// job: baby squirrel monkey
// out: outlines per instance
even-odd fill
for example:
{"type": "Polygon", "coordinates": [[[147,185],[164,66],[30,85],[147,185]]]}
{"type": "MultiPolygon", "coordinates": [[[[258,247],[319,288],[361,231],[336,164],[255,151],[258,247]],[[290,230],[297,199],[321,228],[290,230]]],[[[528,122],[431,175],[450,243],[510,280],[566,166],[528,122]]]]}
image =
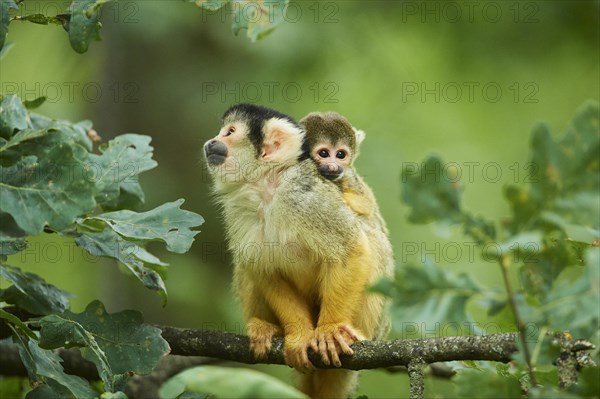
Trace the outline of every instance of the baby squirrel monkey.
{"type": "Polygon", "coordinates": [[[386,327],[383,298],[366,290],[367,286],[387,273],[387,238],[384,233],[369,235],[364,223],[345,203],[338,187],[322,177],[313,160],[303,151],[304,131],[292,118],[274,110],[250,104],[239,104],[226,111],[219,134],[205,144],[204,149],[209,171],[213,177],[215,196],[222,208],[228,241],[234,264],[234,288],[241,301],[253,354],[258,358],[266,358],[270,351],[272,336],[284,335],[284,355],[286,363],[302,372],[301,389],[313,398],[347,398],[351,393],[357,381],[357,371],[341,369],[316,369],[308,357],[309,348],[319,354],[323,363],[340,367],[340,354],[353,355],[350,345],[358,340],[380,338],[386,327]],[[376,242],[383,236],[384,242],[376,242]]]}
{"type": "MultiPolygon", "coordinates": [[[[375,282],[379,277],[392,277],[394,266],[393,251],[387,227],[381,215],[373,192],[360,175],[356,173],[353,164],[359,153],[359,146],[365,138],[365,132],[354,128],[344,116],[335,112],[312,112],[305,116],[300,122],[305,128],[305,135],[304,149],[310,156],[316,164],[321,175],[334,183],[341,191],[344,201],[351,210],[358,216],[362,223],[362,229],[367,235],[375,267],[370,283],[375,282]]],[[[373,320],[377,320],[375,329],[369,329],[368,339],[383,339],[388,332],[391,324],[385,314],[386,301],[381,296],[371,296],[366,301],[368,310],[373,320]]]]}
{"type": "Polygon", "coordinates": [[[373,192],[360,176],[356,172],[353,165],[359,153],[359,146],[365,137],[365,133],[353,127],[345,117],[335,112],[313,112],[304,117],[300,122],[306,129],[305,149],[317,165],[321,175],[335,183],[340,188],[345,202],[356,214],[373,227],[380,228],[387,236],[388,232],[385,223],[380,214],[373,192]]]}

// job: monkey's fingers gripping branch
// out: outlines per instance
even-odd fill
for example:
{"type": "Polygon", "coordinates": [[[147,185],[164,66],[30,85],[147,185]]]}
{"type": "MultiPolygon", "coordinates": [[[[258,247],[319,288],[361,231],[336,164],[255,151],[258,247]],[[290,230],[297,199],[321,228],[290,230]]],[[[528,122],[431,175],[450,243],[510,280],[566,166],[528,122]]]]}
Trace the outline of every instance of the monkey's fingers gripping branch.
{"type": "Polygon", "coordinates": [[[349,346],[362,339],[361,335],[358,333],[348,324],[339,324],[331,324],[317,327],[315,334],[318,345],[318,352],[321,357],[321,361],[328,366],[332,364],[336,367],[341,367],[341,362],[339,356],[342,354],[353,355],[355,351],[349,346]]]}

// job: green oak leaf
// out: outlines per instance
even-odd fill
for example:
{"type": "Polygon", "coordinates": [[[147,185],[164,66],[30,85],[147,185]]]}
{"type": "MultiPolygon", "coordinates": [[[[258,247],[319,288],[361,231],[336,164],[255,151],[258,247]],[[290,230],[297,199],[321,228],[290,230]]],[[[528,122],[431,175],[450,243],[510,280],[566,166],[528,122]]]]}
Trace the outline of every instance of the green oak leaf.
{"type": "Polygon", "coordinates": [[[405,165],[402,174],[402,201],[410,207],[409,222],[420,224],[433,222],[456,223],[462,223],[465,234],[469,235],[480,245],[496,237],[496,230],[493,223],[479,216],[474,216],[462,210],[460,205],[462,190],[453,175],[453,168],[445,166],[437,156],[431,156],[418,167],[414,164],[405,165]]]}
{"type": "Polygon", "coordinates": [[[567,128],[564,137],[557,143],[564,157],[559,165],[559,169],[563,179],[563,192],[568,193],[586,190],[596,192],[600,184],[600,164],[597,159],[600,151],[600,105],[595,101],[589,101],[578,110],[572,123],[567,128]]]}
{"type": "Polygon", "coordinates": [[[10,22],[10,18],[9,9],[18,9],[18,7],[14,0],[2,0],[0,3],[0,50],[4,47],[5,42],[8,31],[8,26],[10,22]]]}
{"type": "Polygon", "coordinates": [[[515,368],[509,364],[501,363],[496,363],[496,371],[499,376],[504,377],[513,378],[518,380],[519,376],[515,373],[517,372],[516,368],[515,368]]]}
{"type": "Polygon", "coordinates": [[[65,373],[61,364],[62,360],[59,356],[52,351],[41,349],[36,341],[30,339],[29,344],[29,349],[35,361],[36,367],[36,373],[41,376],[45,377],[51,387],[56,391],[65,393],[68,392],[76,398],[87,399],[95,397],[96,393],[90,386],[88,382],[83,378],[65,373]]]}
{"type": "Polygon", "coordinates": [[[192,368],[179,373],[168,380],[160,387],[159,394],[160,399],[173,399],[180,398],[185,392],[210,394],[220,398],[243,399],[263,398],[267,399],[290,398],[304,399],[308,397],[303,393],[273,377],[254,370],[240,368],[236,369],[216,366],[202,366],[192,368]]]}
{"type": "Polygon", "coordinates": [[[36,375],[36,367],[35,360],[29,349],[28,343],[31,339],[25,334],[24,334],[19,330],[13,330],[12,339],[13,342],[17,347],[19,354],[19,356],[27,372],[30,381],[34,382],[38,382],[42,379],[36,375]]]}
{"type": "Polygon", "coordinates": [[[49,348],[54,348],[64,346],[80,346],[83,357],[93,362],[96,366],[105,383],[112,386],[120,376],[131,373],[140,374],[149,374],[161,358],[169,353],[170,349],[167,342],[162,338],[160,329],[144,324],[142,313],[131,310],[127,310],[111,314],[107,313],[102,303],[98,301],[92,301],[83,312],[78,314],[67,311],[60,315],[50,315],[40,319],[40,345],[49,348]]]}
{"type": "Polygon", "coordinates": [[[567,268],[557,277],[551,290],[548,294],[545,303],[542,308],[547,317],[550,328],[557,331],[568,329],[574,337],[588,339],[596,332],[600,323],[600,318],[598,314],[598,303],[600,303],[600,247],[592,247],[586,251],[584,266],[574,266],[567,268]]]}
{"type": "Polygon", "coordinates": [[[88,155],[86,150],[72,141],[68,135],[58,131],[23,131],[14,136],[0,148],[0,159],[15,160],[10,154],[10,150],[28,153],[9,166],[0,165],[0,194],[2,198],[2,211],[9,213],[21,229],[30,235],[40,234],[46,225],[57,230],[62,230],[73,224],[77,217],[90,212],[95,208],[94,194],[95,188],[93,182],[86,178],[84,166],[88,155]]]}
{"type": "Polygon", "coordinates": [[[27,247],[26,234],[22,229],[20,229],[10,214],[0,211],[0,258],[3,262],[7,260],[7,255],[17,253],[23,250],[27,247]]]}
{"type": "Polygon", "coordinates": [[[69,314],[63,315],[54,314],[45,317],[39,322],[42,329],[40,335],[40,346],[47,349],[53,349],[61,347],[69,348],[76,347],[84,347],[86,351],[82,351],[82,355],[89,360],[93,361],[104,384],[106,390],[113,391],[115,375],[111,367],[104,351],[100,346],[96,336],[79,323],[70,319],[69,314]]]}
{"type": "Polygon", "coordinates": [[[100,29],[102,25],[99,21],[99,8],[105,3],[112,0],[74,0],[71,4],[70,8],[71,16],[70,20],[65,27],[69,34],[69,38],[71,46],[77,53],[83,53],[87,51],[91,42],[101,40],[100,29]]]}
{"type": "Polygon", "coordinates": [[[581,201],[597,205],[600,188],[600,164],[596,156],[600,150],[600,127],[599,118],[600,110],[597,102],[589,102],[579,109],[570,125],[563,136],[557,140],[553,138],[547,126],[541,125],[535,128],[532,134],[530,145],[532,171],[529,186],[524,188],[509,184],[505,189],[505,196],[511,205],[513,217],[508,227],[514,232],[535,222],[540,213],[544,211],[554,211],[567,218],[566,222],[587,225],[593,222],[592,228],[600,229],[598,218],[590,217],[588,210],[593,208],[582,206],[581,201]]]}
{"type": "Polygon", "coordinates": [[[492,240],[496,239],[496,228],[494,223],[480,216],[473,217],[473,216],[465,212],[463,215],[463,225],[464,233],[470,236],[474,239],[477,244],[481,245],[492,240]]]}
{"type": "Polygon", "coordinates": [[[484,249],[485,250],[484,257],[489,260],[494,259],[498,260],[502,257],[512,253],[515,260],[535,261],[537,259],[537,255],[542,249],[542,234],[539,232],[525,232],[513,236],[503,242],[493,245],[489,243],[484,249]]]}
{"type": "Polygon", "coordinates": [[[69,392],[65,392],[64,389],[60,389],[59,387],[51,386],[48,384],[39,384],[32,390],[26,394],[25,399],[62,399],[66,397],[70,397],[69,392]]]}
{"type": "Polygon", "coordinates": [[[417,170],[405,167],[402,173],[402,200],[411,208],[408,220],[413,223],[426,223],[434,221],[444,221],[457,222],[464,219],[460,208],[461,192],[457,182],[451,181],[443,171],[443,162],[438,158],[432,155],[417,170]]]}
{"type": "MultiPolygon", "coordinates": [[[[31,126],[31,123],[25,107],[17,95],[3,95],[0,100],[0,137],[8,139],[13,135],[15,130],[22,130],[31,126]]],[[[2,2],[3,6],[4,8],[4,2],[2,2]]]]}
{"type": "Polygon", "coordinates": [[[76,244],[84,249],[94,256],[110,257],[118,261],[126,267],[145,287],[157,291],[164,303],[166,300],[166,288],[161,274],[164,274],[167,265],[138,245],[134,242],[126,240],[111,229],[106,229],[100,232],[88,231],[83,232],[75,240],[76,244]]]}
{"type": "Polygon", "coordinates": [[[470,321],[471,317],[466,313],[466,303],[474,295],[482,292],[482,288],[465,273],[456,275],[430,263],[426,262],[421,265],[404,265],[397,267],[394,280],[382,280],[373,287],[374,290],[382,293],[392,298],[391,310],[395,326],[406,327],[408,322],[415,327],[432,329],[438,326],[443,329],[447,327],[449,332],[454,332],[462,327],[464,323],[470,321]]]}
{"type": "Polygon", "coordinates": [[[25,335],[32,339],[37,339],[37,337],[33,331],[24,323],[17,317],[1,308],[0,309],[0,318],[5,320],[21,331],[25,335]]]}
{"type": "Polygon", "coordinates": [[[34,129],[53,131],[60,131],[70,137],[75,143],[79,144],[91,152],[93,147],[93,143],[87,133],[92,129],[92,122],[88,120],[85,120],[75,123],[65,120],[55,120],[39,114],[34,113],[30,113],[31,122],[34,129]]]}
{"type": "Polygon", "coordinates": [[[269,34],[278,25],[285,20],[285,13],[290,0],[188,0],[200,7],[210,11],[216,11],[228,3],[231,7],[233,16],[232,29],[235,36],[243,29],[247,29],[247,35],[253,42],[262,38],[269,34]]]}
{"type": "Polygon", "coordinates": [[[100,147],[101,155],[90,154],[89,173],[93,176],[99,191],[96,197],[97,202],[105,209],[137,208],[144,203],[144,195],[138,180],[138,174],[156,167],[157,163],[152,159],[153,147],[149,145],[152,137],[136,134],[125,134],[119,136],[100,147]],[[129,199],[124,202],[122,197],[126,197],[129,199]]]}
{"type": "Polygon", "coordinates": [[[548,211],[543,211],[540,215],[540,219],[546,222],[550,223],[563,230],[567,236],[567,240],[580,242],[592,245],[600,239],[600,230],[587,226],[578,225],[578,224],[569,223],[564,217],[557,213],[548,211]]]}
{"type": "Polygon", "coordinates": [[[212,11],[216,11],[225,5],[230,0],[189,0],[187,1],[195,3],[198,6],[207,10],[212,11]]]}
{"type": "Polygon", "coordinates": [[[263,38],[272,32],[277,25],[284,21],[285,15],[289,0],[259,0],[257,1],[241,1],[244,3],[243,7],[250,7],[250,3],[254,3],[256,4],[254,12],[250,14],[247,12],[242,13],[239,17],[248,19],[247,28],[247,35],[253,42],[263,38]]]}
{"type": "Polygon", "coordinates": [[[245,4],[252,4],[256,7],[257,2],[239,1],[231,1],[230,3],[234,13],[232,25],[232,29],[233,33],[237,36],[241,30],[246,29],[249,36],[249,20],[246,16],[251,16],[255,19],[257,15],[257,11],[253,10],[248,10],[244,8],[245,4]],[[248,13],[245,16],[244,13],[248,13]]]}
{"type": "Polygon", "coordinates": [[[74,296],[73,295],[50,284],[37,275],[29,272],[24,272],[18,268],[5,265],[0,265],[0,277],[14,284],[0,292],[0,300],[14,305],[36,315],[44,315],[63,312],[69,307],[69,298],[74,296]]]}
{"type": "Polygon", "coordinates": [[[64,25],[70,16],[69,14],[59,14],[55,16],[49,16],[42,14],[31,14],[19,17],[19,21],[26,21],[37,24],[46,25],[50,24],[50,23],[58,25],[64,25]]]}
{"type": "Polygon", "coordinates": [[[24,101],[23,104],[27,109],[34,109],[39,107],[46,101],[46,97],[44,96],[42,96],[30,101],[24,101]]]}
{"type": "Polygon", "coordinates": [[[115,392],[105,392],[100,395],[100,399],[128,399],[127,395],[123,392],[122,391],[119,391],[115,392]]]}
{"type": "Polygon", "coordinates": [[[29,398],[50,398],[57,397],[62,398],[69,397],[73,397],[77,399],[86,399],[95,398],[97,395],[85,379],[65,373],[61,364],[62,360],[57,354],[50,350],[46,350],[39,347],[37,341],[21,337],[16,342],[18,346],[20,355],[22,360],[33,377],[33,381],[40,381],[39,377],[43,377],[49,388],[42,389],[31,396],[26,396],[29,398]],[[47,396],[40,396],[40,394],[47,394],[47,396]]]}
{"type": "Polygon", "coordinates": [[[159,240],[165,243],[169,251],[177,253],[186,253],[191,246],[195,235],[199,233],[190,229],[202,224],[205,220],[198,214],[180,209],[183,199],[172,202],[166,203],[150,211],[139,213],[127,210],[105,213],[93,216],[87,219],[105,222],[113,230],[126,238],[134,240],[159,240]]]}
{"type": "Polygon", "coordinates": [[[537,199],[531,197],[529,190],[525,188],[514,185],[508,185],[504,187],[504,196],[509,203],[512,209],[512,219],[508,227],[514,233],[518,232],[525,226],[525,222],[529,220],[531,216],[535,214],[539,209],[539,204],[537,199]]]}
{"type": "Polygon", "coordinates": [[[588,226],[597,231],[600,230],[600,208],[598,204],[600,200],[598,191],[591,190],[582,192],[570,193],[568,196],[557,198],[553,205],[554,212],[562,216],[567,223],[582,226],[588,226]]]}
{"type": "Polygon", "coordinates": [[[563,235],[556,232],[546,234],[541,245],[541,249],[538,253],[526,254],[517,259],[523,263],[520,269],[521,280],[523,287],[528,294],[534,294],[544,301],[557,277],[564,268],[579,263],[575,257],[576,251],[572,248],[571,243],[564,239],[563,235]]]}
{"type": "Polygon", "coordinates": [[[0,138],[0,154],[3,158],[8,157],[7,153],[12,149],[23,143],[43,137],[49,134],[46,129],[25,129],[20,131],[15,134],[8,141],[0,138]]]}

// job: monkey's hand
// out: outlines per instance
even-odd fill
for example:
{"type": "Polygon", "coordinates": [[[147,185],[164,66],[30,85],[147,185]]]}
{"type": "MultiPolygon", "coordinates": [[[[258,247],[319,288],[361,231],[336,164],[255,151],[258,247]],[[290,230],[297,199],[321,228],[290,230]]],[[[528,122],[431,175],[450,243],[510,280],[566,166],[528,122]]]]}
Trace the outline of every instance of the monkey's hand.
{"type": "Polygon", "coordinates": [[[247,323],[247,334],[250,339],[250,349],[251,351],[257,359],[265,359],[270,351],[272,343],[272,338],[275,336],[282,336],[283,334],[282,330],[279,326],[264,320],[252,316],[247,323]]]}
{"type": "Polygon", "coordinates": [[[364,340],[364,337],[348,323],[329,323],[318,326],[315,331],[315,335],[318,343],[318,351],[320,354],[322,362],[326,365],[333,363],[336,367],[341,367],[341,362],[338,356],[342,353],[352,355],[353,351],[349,346],[360,340],[364,340]]]}
{"type": "Polygon", "coordinates": [[[284,340],[284,357],[286,364],[303,373],[309,373],[315,370],[314,366],[308,358],[308,347],[312,348],[316,352],[318,352],[318,347],[316,338],[313,329],[311,328],[306,331],[299,331],[297,330],[292,333],[286,334],[284,340]]]}

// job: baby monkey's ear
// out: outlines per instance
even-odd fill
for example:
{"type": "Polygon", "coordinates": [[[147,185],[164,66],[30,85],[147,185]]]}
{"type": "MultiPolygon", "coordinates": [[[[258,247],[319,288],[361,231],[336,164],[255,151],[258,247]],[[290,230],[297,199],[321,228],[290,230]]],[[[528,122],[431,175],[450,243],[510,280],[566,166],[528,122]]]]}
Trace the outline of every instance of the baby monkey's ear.
{"type": "Polygon", "coordinates": [[[365,138],[366,137],[366,133],[362,130],[352,127],[353,132],[354,130],[355,138],[355,147],[352,162],[354,162],[358,156],[360,152],[360,145],[365,138]]]}
{"type": "Polygon", "coordinates": [[[295,162],[301,154],[304,135],[303,130],[297,125],[288,120],[280,118],[273,118],[264,122],[263,129],[263,133],[264,137],[263,141],[261,157],[264,161],[283,163],[295,162]]]}
{"type": "Polygon", "coordinates": [[[362,130],[357,129],[353,127],[354,132],[355,134],[356,144],[357,148],[364,139],[365,139],[366,135],[364,131],[362,130]]]}

